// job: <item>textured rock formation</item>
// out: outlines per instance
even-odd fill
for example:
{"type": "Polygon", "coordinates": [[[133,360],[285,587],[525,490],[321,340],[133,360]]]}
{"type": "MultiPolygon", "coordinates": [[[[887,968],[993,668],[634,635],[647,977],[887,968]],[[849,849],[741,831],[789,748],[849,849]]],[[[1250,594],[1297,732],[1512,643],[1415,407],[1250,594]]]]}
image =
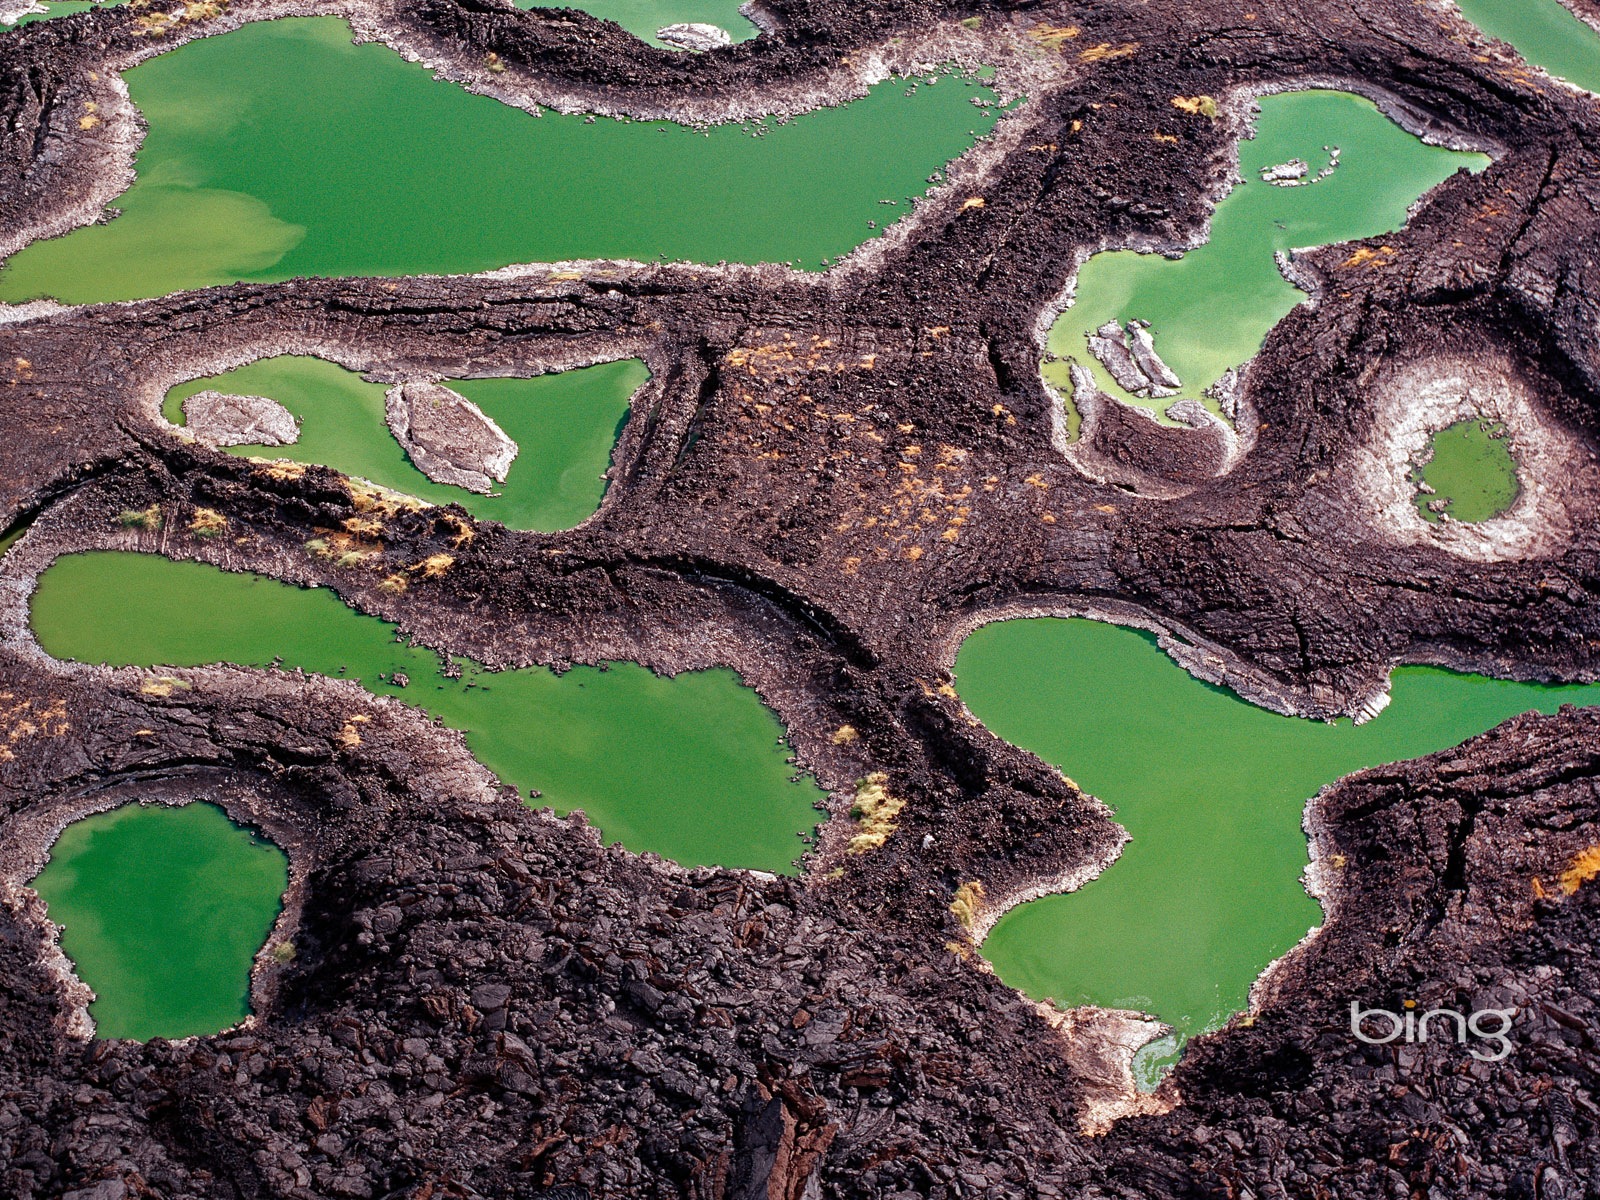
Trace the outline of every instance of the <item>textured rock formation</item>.
{"type": "MultiPolygon", "coordinates": [[[[647,116],[786,112],[857,93],[880,64],[992,61],[1002,93],[1029,100],[887,234],[820,279],[779,269],[570,264],[472,277],[244,284],[134,304],[0,313],[0,505],[37,523],[0,564],[0,853],[25,860],[34,832],[113,789],[226,776],[239,813],[282,836],[301,879],[296,957],[249,1028],[176,1044],[85,1043],[70,1036],[75,1003],[11,865],[0,904],[0,1194],[324,1197],[837,1196],[1580,1197],[1600,1170],[1595,881],[1564,885],[1593,831],[1600,728],[1587,712],[1523,719],[1430,760],[1373,771],[1328,790],[1309,813],[1329,923],[1259,987],[1255,1018],[1196,1041],[1165,1092],[1132,1118],[1119,1090],[1117,1020],[1079,1013],[1086,1041],[984,972],[950,899],[980,880],[993,909],[1096,869],[1122,840],[1109,815],[1055,772],[971,724],[947,685],[955,645],[972,624],[1013,612],[1090,612],[1154,626],[1190,670],[1281,708],[1319,715],[1374,711],[1394,661],[1428,661],[1525,677],[1592,678],[1600,668],[1600,526],[1593,519],[1600,327],[1600,118],[1591,100],[1541,77],[1446,12],[1395,0],[1165,4],[871,5],[779,0],[761,6],[775,32],[713,54],[658,53],[584,14],[471,0],[347,1],[356,27],[495,95],[647,116]],[[30,580],[58,550],[126,545],[330,587],[430,645],[496,665],[634,658],[666,671],[723,662],[744,672],[791,727],[801,763],[835,790],[835,812],[800,880],[673,869],[501,795],[451,734],[348,683],[221,668],[184,673],[193,689],[146,695],[141,674],[43,663],[24,633],[30,580]],[[1167,427],[1113,404],[1079,460],[1056,446],[1061,410],[1039,381],[1036,333],[1084,255],[1107,246],[1181,246],[1200,236],[1256,91],[1340,81],[1374,96],[1415,131],[1496,151],[1494,166],[1432,192],[1400,234],[1295,258],[1316,299],[1282,321],[1227,397],[1239,431],[1167,427]],[[460,509],[386,512],[380,547],[350,568],[305,556],[304,541],[371,511],[371,498],[323,468],[275,472],[179,439],[149,420],[150,397],[253,357],[333,349],[342,363],[392,380],[517,373],[639,354],[653,371],[618,444],[606,506],[580,529],[547,536],[474,525],[460,509]],[[1481,554],[1385,520],[1384,473],[1408,431],[1395,397],[1489,360],[1566,475],[1531,479],[1530,526],[1481,554]],[[1349,1001],[1389,1007],[1405,1000],[1519,1008],[1509,1057],[1486,1066],[1450,1042],[1369,1048],[1348,1035],[1349,1001]],[[872,854],[845,856],[851,783],[881,769],[905,803],[896,832],[872,854]],[[379,584],[433,554],[452,566],[396,595],[379,584]],[[229,539],[188,533],[197,506],[226,515],[229,539]],[[162,530],[120,527],[117,513],[158,505],[162,530]],[[1174,109],[1173,96],[1217,96],[1218,120],[1174,109]],[[357,747],[340,736],[350,713],[370,716],[357,747]]],[[[239,0],[155,39],[122,7],[28,25],[0,45],[0,252],[99,215],[124,186],[138,132],[114,73],[183,39],[312,5],[239,0]]]]}
{"type": "Polygon", "coordinates": [[[487,494],[495,482],[503,482],[519,448],[478,406],[452,390],[439,384],[412,382],[393,387],[386,394],[385,410],[388,427],[418,468],[433,481],[487,494]]]}
{"type": "Polygon", "coordinates": [[[297,442],[299,435],[299,423],[290,411],[276,401],[266,397],[225,394],[208,389],[187,398],[182,404],[186,427],[205,444],[218,447],[245,445],[282,446],[297,442]]]}
{"type": "Polygon", "coordinates": [[[705,51],[715,49],[732,44],[732,37],[726,30],[713,24],[696,22],[669,25],[657,30],[657,37],[660,41],[678,48],[696,51],[705,51]]]}

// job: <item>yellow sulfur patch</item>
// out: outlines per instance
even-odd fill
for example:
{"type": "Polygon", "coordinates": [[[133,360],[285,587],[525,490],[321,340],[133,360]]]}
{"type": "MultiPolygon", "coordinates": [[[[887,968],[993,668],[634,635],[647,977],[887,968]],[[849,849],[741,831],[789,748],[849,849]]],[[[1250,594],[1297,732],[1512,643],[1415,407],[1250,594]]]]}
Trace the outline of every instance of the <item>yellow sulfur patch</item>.
{"type": "Polygon", "coordinates": [[[1591,881],[1600,875],[1600,845],[1592,845],[1578,852],[1558,879],[1561,892],[1568,896],[1575,894],[1583,884],[1591,881]]]}
{"type": "Polygon", "coordinates": [[[851,811],[860,826],[860,832],[853,836],[847,846],[847,853],[860,854],[882,846],[896,828],[895,819],[904,806],[905,800],[888,793],[887,786],[888,775],[875,771],[859,781],[851,811]]]}
{"type": "Polygon", "coordinates": [[[1139,43],[1133,42],[1115,46],[1108,43],[1103,43],[1080,53],[1079,61],[1088,63],[1112,60],[1129,57],[1137,53],[1140,47],[1139,43]]]}
{"type": "Polygon", "coordinates": [[[963,884],[958,888],[950,905],[950,909],[964,928],[971,930],[983,906],[985,893],[981,882],[974,880],[963,884]]]}
{"type": "Polygon", "coordinates": [[[1192,97],[1178,96],[1174,97],[1171,102],[1174,107],[1188,114],[1207,117],[1213,119],[1219,114],[1216,100],[1208,95],[1198,95],[1192,97]]]}

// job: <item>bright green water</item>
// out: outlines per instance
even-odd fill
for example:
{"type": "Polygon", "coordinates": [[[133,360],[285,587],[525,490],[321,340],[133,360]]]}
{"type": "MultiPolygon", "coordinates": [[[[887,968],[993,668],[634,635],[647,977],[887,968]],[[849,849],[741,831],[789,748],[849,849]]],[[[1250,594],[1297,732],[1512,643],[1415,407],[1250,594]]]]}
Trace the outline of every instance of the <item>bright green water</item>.
{"type": "Polygon", "coordinates": [[[64,928],[60,943],[81,978],[97,994],[89,1009],[100,1037],[144,1040],[216,1033],[237,1023],[249,1012],[250,967],[277,918],[287,883],[287,858],[279,848],[232,823],[221,809],[204,802],[177,808],[131,804],[68,825],[51,850],[48,864],[31,884],[46,903],[50,919],[64,928]]]}
{"type": "Polygon", "coordinates": [[[1085,337],[1108,321],[1149,320],[1157,351],[1183,382],[1183,396],[1201,399],[1203,391],[1256,353],[1272,327],[1306,297],[1277,270],[1274,253],[1378,235],[1402,226],[1409,204],[1461,168],[1483,169],[1488,157],[1428,146],[1384,117],[1370,101],[1344,92],[1307,91],[1262,97],[1256,137],[1240,144],[1240,169],[1244,180],[1216,207],[1209,240],[1176,260],[1132,251],[1106,251],[1087,260],[1079,273],[1074,303],[1051,326],[1044,374],[1065,396],[1071,393],[1068,359],[1090,366],[1102,391],[1127,402],[1163,410],[1177,399],[1141,400],[1122,390],[1087,350],[1085,337]],[[1260,180],[1261,169],[1300,158],[1314,175],[1331,161],[1324,145],[1341,149],[1340,164],[1331,176],[1307,186],[1281,187],[1260,180]]]}
{"type": "Polygon", "coordinates": [[[374,693],[400,697],[463,731],[474,755],[510,785],[544,792],[538,802],[564,812],[582,808],[607,839],[691,865],[713,864],[791,873],[824,793],[808,778],[794,779],[783,728],[754,692],[729,670],[695,671],[664,679],[635,664],[574,668],[561,676],[541,667],[490,673],[463,659],[461,679],[445,678],[437,654],[396,640],[396,626],[351,610],[327,589],[302,589],[257,576],[127,552],[99,552],[64,556],[43,573],[32,606],[32,626],[44,650],[60,658],[120,665],[190,666],[221,662],[260,667],[281,655],[285,668],[353,678],[374,693]],[[398,670],[410,678],[406,688],[382,681],[398,670]]]}
{"type": "Polygon", "coordinates": [[[1111,806],[1133,839],[1104,874],[1077,891],[1019,905],[998,921],[982,950],[1006,983],[1066,1007],[1087,1003],[1152,1012],[1185,1037],[1215,1028],[1244,1006],[1253,980],[1320,920],[1319,908],[1299,883],[1309,857],[1301,823],[1306,802],[1323,786],[1364,767],[1418,757],[1453,745],[1527,710],[1553,711],[1560,703],[1600,704],[1600,685],[1558,687],[1523,684],[1418,667],[1395,670],[1391,705],[1367,724],[1317,722],[1277,715],[1188,675],[1144,633],[1088,620],[1018,619],[987,625],[969,636],[956,659],[956,687],[970,710],[998,736],[1039,755],[1111,806]]]}
{"type": "Polygon", "coordinates": [[[739,11],[740,0],[589,0],[581,4],[564,4],[556,0],[514,0],[518,8],[577,8],[599,19],[612,21],[648,44],[663,48],[673,49],[655,37],[657,30],[668,25],[687,23],[705,23],[715,25],[727,31],[735,43],[751,39],[759,34],[760,30],[739,11]]]}
{"type": "Polygon", "coordinates": [[[1430,501],[1448,501],[1447,512],[1452,519],[1468,522],[1480,522],[1503,513],[1516,499],[1519,489],[1515,462],[1503,437],[1493,437],[1504,428],[1477,420],[1467,420],[1452,425],[1436,433],[1430,442],[1430,460],[1411,476],[1433,488],[1433,495],[1419,491],[1416,496],[1417,509],[1429,521],[1438,522],[1441,517],[1427,507],[1430,501]]]}
{"type": "Polygon", "coordinates": [[[239,280],[473,272],[513,263],[588,258],[792,261],[811,269],[875,236],[868,222],[886,223],[906,210],[878,203],[925,192],[927,178],[991,128],[997,112],[968,102],[988,89],[958,76],[914,89],[890,79],[856,102],[779,122],[696,130],[674,124],[527,113],[439,81],[380,44],[352,45],[349,25],[335,17],[277,19],[187,44],[125,73],[131,96],[150,123],[133,187],[116,201],[121,217],[25,248],[0,273],[0,301],[52,296],[68,302],[132,299],[239,280]]]}
{"type": "Polygon", "coordinates": [[[31,520],[26,520],[17,523],[0,535],[0,555],[6,554],[27,531],[31,524],[31,520]]]}
{"type": "Polygon", "coordinates": [[[1490,36],[1510,44],[1526,60],[1589,91],[1600,93],[1600,35],[1556,0],[1457,0],[1458,6],[1466,18],[1490,36]]]}
{"type": "Polygon", "coordinates": [[[98,3],[93,0],[43,0],[42,5],[46,11],[26,13],[11,25],[0,24],[0,32],[38,21],[80,13],[99,7],[110,7],[124,2],[124,0],[104,0],[98,3]]]}
{"type": "Polygon", "coordinates": [[[639,360],[625,360],[536,378],[447,381],[447,385],[474,402],[518,444],[519,452],[498,495],[486,496],[429,480],[413,464],[384,424],[385,385],[370,383],[339,365],[313,358],[286,356],[264,360],[172,389],[163,402],[164,415],[175,424],[184,424],[183,402],[197,392],[211,388],[227,393],[268,396],[287,407],[302,423],[299,442],[285,447],[243,446],[229,448],[229,452],[319,464],[440,505],[457,502],[481,519],[500,521],[509,528],[551,531],[573,527],[594,512],[605,493],[604,473],[633,395],[650,374],[639,360]]]}

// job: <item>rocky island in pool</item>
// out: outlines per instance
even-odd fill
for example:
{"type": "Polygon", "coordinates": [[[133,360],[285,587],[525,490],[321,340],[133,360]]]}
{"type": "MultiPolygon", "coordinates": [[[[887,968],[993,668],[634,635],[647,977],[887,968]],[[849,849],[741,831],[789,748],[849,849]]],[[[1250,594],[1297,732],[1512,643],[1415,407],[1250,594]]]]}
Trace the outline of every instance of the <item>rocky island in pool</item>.
{"type": "Polygon", "coordinates": [[[1600,1171],[1600,350],[1599,218],[1600,8],[1591,0],[1023,5],[690,1],[0,1],[0,1197],[444,1200],[1198,1197],[1580,1200],[1600,1171]]]}

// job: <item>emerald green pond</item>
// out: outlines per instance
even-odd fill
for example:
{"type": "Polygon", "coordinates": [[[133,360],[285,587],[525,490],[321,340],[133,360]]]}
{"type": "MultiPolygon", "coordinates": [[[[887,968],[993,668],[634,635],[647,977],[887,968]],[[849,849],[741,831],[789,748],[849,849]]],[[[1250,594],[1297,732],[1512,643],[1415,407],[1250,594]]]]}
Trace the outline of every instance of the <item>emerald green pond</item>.
{"type": "Polygon", "coordinates": [[[1088,620],[1018,619],[989,624],[968,637],[955,662],[956,688],[971,712],[999,737],[1039,755],[1110,806],[1133,838],[1106,872],[1077,891],[1025,903],[1001,917],[981,949],[1003,980],[1032,996],[1070,1007],[1087,1003],[1152,1012],[1186,1038],[1218,1027],[1245,1006],[1252,981],[1322,918],[1300,883],[1309,855],[1301,824],[1305,804],[1318,790],[1352,771],[1443,750],[1527,710],[1554,711],[1561,703],[1600,704],[1600,685],[1543,687],[1413,666],[1395,670],[1391,705],[1367,724],[1317,722],[1275,714],[1191,677],[1142,632],[1088,620]]]}
{"type": "Polygon", "coordinates": [[[219,807],[198,801],[179,808],[130,804],[68,825],[51,850],[48,864],[31,885],[45,901],[50,919],[62,927],[61,944],[80,978],[97,994],[89,1009],[99,1037],[145,1040],[216,1033],[237,1023],[249,1012],[250,968],[277,918],[287,883],[287,858],[279,848],[232,823],[219,807]]]}
{"type": "Polygon", "coordinates": [[[672,48],[655,37],[656,31],[665,26],[684,23],[704,23],[717,26],[728,32],[735,43],[748,40],[758,35],[760,30],[739,11],[740,0],[589,0],[581,4],[565,4],[555,0],[513,0],[518,8],[577,8],[599,19],[612,21],[648,44],[664,48],[672,48]]]}
{"type": "Polygon", "coordinates": [[[667,680],[633,663],[575,668],[560,676],[542,667],[489,673],[468,660],[454,660],[462,678],[446,678],[437,654],[396,640],[396,626],[350,609],[327,589],[302,589],[257,576],[128,552],[93,552],[62,557],[42,574],[32,604],[32,628],[45,651],[59,658],[117,665],[182,667],[224,662],[261,667],[280,655],[285,668],[352,678],[374,693],[402,698],[463,731],[472,753],[509,785],[544,793],[535,803],[564,812],[582,808],[608,841],[655,853],[689,866],[711,864],[792,873],[824,794],[809,777],[795,778],[782,725],[732,670],[692,671],[667,680]],[[407,688],[383,681],[398,671],[410,678],[407,688]]]}
{"type": "Polygon", "coordinates": [[[1600,35],[1556,0],[1456,0],[1462,14],[1485,33],[1512,46],[1526,60],[1591,92],[1600,92],[1600,35]]]}
{"type": "Polygon", "coordinates": [[[1087,350],[1086,337],[1107,322],[1149,321],[1156,351],[1182,382],[1181,395],[1218,407],[1201,393],[1257,353],[1269,330],[1306,297],[1277,270],[1274,253],[1377,235],[1403,226],[1409,204],[1460,169],[1482,170],[1489,158],[1426,145],[1390,121],[1369,100],[1342,92],[1306,91],[1261,97],[1255,137],[1240,144],[1240,171],[1244,179],[1216,208],[1208,241],[1175,260],[1126,250],[1105,252],[1088,258],[1078,274],[1074,303],[1053,323],[1047,341],[1046,379],[1065,395],[1071,394],[1070,360],[1090,367],[1102,391],[1120,400],[1163,410],[1178,398],[1140,399],[1122,388],[1087,350]],[[1325,178],[1299,186],[1278,186],[1261,179],[1263,169],[1300,159],[1312,179],[1334,160],[1327,146],[1339,148],[1338,166],[1325,178]]]}
{"type": "Polygon", "coordinates": [[[446,380],[446,385],[475,403],[519,445],[519,453],[497,495],[487,496],[429,480],[411,461],[385,425],[384,398],[387,389],[333,363],[309,357],[285,356],[263,360],[171,389],[163,402],[163,413],[173,424],[184,425],[183,401],[203,390],[270,397],[291,411],[301,423],[300,441],[284,447],[242,446],[228,448],[230,453],[319,464],[439,505],[459,503],[480,519],[500,521],[510,528],[548,532],[573,527],[594,512],[605,493],[604,473],[634,393],[649,379],[648,369],[639,360],[625,360],[529,379],[446,380]]]}
{"type": "Polygon", "coordinates": [[[69,303],[131,299],[241,280],[475,272],[515,263],[590,258],[791,261],[812,269],[876,236],[868,222],[885,224],[907,209],[878,203],[926,192],[926,178],[992,128],[997,112],[968,102],[991,91],[964,77],[914,89],[890,79],[856,102],[792,119],[698,131],[676,124],[524,112],[436,79],[380,44],[354,45],[344,20],[322,17],[272,20],[187,44],[125,73],[131,97],[150,123],[132,188],[116,200],[118,218],[24,248],[0,273],[0,301],[20,301],[48,295],[69,303]]]}
{"type": "Polygon", "coordinates": [[[1415,500],[1422,517],[1437,524],[1442,515],[1431,505],[1440,505],[1453,520],[1478,523],[1498,515],[1510,507],[1519,493],[1515,462],[1503,437],[1503,427],[1478,419],[1456,423],[1436,433],[1431,440],[1428,461],[1411,474],[1414,481],[1428,485],[1432,493],[1418,491],[1415,500]]]}

